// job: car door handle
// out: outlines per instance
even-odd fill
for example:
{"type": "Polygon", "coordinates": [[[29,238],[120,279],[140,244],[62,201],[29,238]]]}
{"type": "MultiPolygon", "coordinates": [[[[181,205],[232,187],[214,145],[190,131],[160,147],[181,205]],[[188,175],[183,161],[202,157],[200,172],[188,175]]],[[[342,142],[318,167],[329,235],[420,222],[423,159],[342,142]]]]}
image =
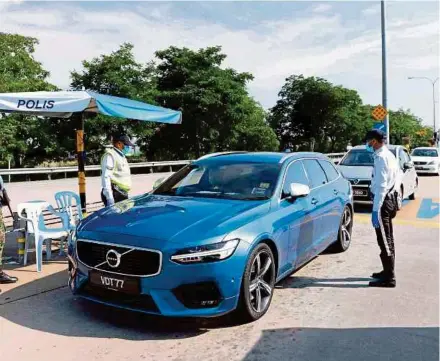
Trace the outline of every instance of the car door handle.
{"type": "Polygon", "coordinates": [[[333,192],[336,196],[339,192],[338,190],[334,189],[333,192]]]}
{"type": "Polygon", "coordinates": [[[313,205],[315,205],[319,202],[318,199],[314,198],[312,198],[311,203],[313,205]]]}

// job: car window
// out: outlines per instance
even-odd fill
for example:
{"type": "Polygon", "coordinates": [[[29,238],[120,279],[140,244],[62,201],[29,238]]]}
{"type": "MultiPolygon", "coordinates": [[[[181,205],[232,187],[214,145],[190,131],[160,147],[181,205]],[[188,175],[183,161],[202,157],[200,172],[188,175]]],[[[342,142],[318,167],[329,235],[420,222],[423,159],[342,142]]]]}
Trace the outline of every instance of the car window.
{"type": "Polygon", "coordinates": [[[404,169],[404,165],[406,161],[405,158],[405,154],[403,153],[405,153],[401,147],[399,150],[399,165],[401,169],[404,169]]]}
{"type": "Polygon", "coordinates": [[[263,163],[224,163],[212,161],[202,165],[194,164],[183,168],[174,174],[151,193],[161,195],[185,197],[217,198],[243,200],[256,200],[267,199],[272,196],[279,176],[281,166],[279,164],[263,163]]]}
{"type": "Polygon", "coordinates": [[[282,199],[290,195],[290,184],[295,183],[303,184],[309,186],[309,181],[305,172],[304,167],[301,161],[295,161],[289,165],[284,182],[282,192],[282,199]]]}
{"type": "Polygon", "coordinates": [[[368,152],[364,149],[354,149],[349,151],[340,164],[340,165],[345,166],[373,166],[374,162],[374,159],[373,154],[368,152]]]}
{"type": "Polygon", "coordinates": [[[409,153],[404,149],[403,152],[404,157],[405,161],[406,162],[410,162],[411,160],[409,153]]]}
{"type": "Polygon", "coordinates": [[[308,159],[303,161],[304,166],[310,182],[310,188],[315,188],[324,184],[327,183],[327,178],[322,167],[320,165],[317,160],[312,159],[308,159]]]}
{"type": "Polygon", "coordinates": [[[338,178],[339,174],[339,173],[333,164],[328,161],[322,160],[320,160],[319,163],[322,167],[324,170],[327,177],[327,180],[330,182],[338,178]]]}
{"type": "Polygon", "coordinates": [[[436,149],[416,149],[412,152],[412,156],[425,157],[438,157],[438,153],[436,149]]]}

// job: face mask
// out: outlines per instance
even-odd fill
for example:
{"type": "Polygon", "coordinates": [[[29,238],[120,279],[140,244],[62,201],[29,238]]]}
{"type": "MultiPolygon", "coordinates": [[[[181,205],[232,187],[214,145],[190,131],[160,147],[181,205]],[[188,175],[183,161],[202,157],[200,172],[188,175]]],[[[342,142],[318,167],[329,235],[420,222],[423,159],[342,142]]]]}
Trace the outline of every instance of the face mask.
{"type": "Polygon", "coordinates": [[[374,148],[370,145],[367,143],[366,144],[366,148],[367,152],[372,153],[374,153],[374,148]]]}
{"type": "Polygon", "coordinates": [[[128,156],[132,154],[132,150],[130,146],[124,146],[124,149],[123,147],[122,153],[126,156],[128,156]]]}

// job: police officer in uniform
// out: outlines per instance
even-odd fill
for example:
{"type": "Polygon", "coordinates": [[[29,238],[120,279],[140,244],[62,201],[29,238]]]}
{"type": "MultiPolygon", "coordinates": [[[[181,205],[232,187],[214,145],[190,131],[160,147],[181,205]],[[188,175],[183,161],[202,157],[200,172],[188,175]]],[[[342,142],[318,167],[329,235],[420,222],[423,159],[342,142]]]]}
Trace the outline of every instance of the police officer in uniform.
{"type": "Polygon", "coordinates": [[[126,155],[129,154],[134,146],[127,135],[117,135],[113,137],[113,145],[107,146],[101,161],[101,173],[102,187],[101,198],[105,206],[110,206],[116,203],[124,200],[128,198],[128,194],[131,188],[131,174],[126,155]]]}
{"type": "Polygon", "coordinates": [[[376,279],[368,284],[372,287],[395,287],[396,285],[394,268],[395,264],[395,249],[394,244],[392,219],[396,216],[397,210],[397,193],[396,189],[399,189],[400,184],[397,160],[385,144],[386,134],[379,130],[370,130],[366,136],[366,141],[367,151],[374,153],[374,165],[371,189],[373,200],[372,223],[377,236],[377,241],[381,251],[380,258],[382,262],[383,268],[382,272],[373,273],[372,277],[376,279]]]}
{"type": "Polygon", "coordinates": [[[5,232],[6,230],[3,219],[2,206],[9,204],[9,199],[5,190],[4,183],[2,178],[0,175],[0,284],[13,283],[17,282],[18,278],[7,275],[3,270],[2,265],[3,250],[5,243],[5,232]]]}

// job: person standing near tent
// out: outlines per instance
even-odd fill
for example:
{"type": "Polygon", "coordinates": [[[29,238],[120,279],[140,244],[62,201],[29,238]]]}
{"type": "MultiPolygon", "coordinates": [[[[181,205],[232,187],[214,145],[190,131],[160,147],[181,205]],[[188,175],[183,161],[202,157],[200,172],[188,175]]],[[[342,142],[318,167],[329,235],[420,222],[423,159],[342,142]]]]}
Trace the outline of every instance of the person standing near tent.
{"type": "Polygon", "coordinates": [[[4,224],[3,217],[2,209],[3,205],[9,205],[10,201],[5,188],[2,177],[0,175],[0,284],[13,283],[17,282],[18,278],[10,276],[3,272],[2,263],[3,251],[6,239],[6,229],[4,224]]]}
{"type": "Polygon", "coordinates": [[[107,146],[101,161],[101,176],[102,186],[101,199],[106,207],[118,202],[128,199],[128,194],[131,188],[131,175],[129,166],[126,155],[130,153],[134,145],[126,134],[120,134],[113,137],[113,145],[107,146]]]}

